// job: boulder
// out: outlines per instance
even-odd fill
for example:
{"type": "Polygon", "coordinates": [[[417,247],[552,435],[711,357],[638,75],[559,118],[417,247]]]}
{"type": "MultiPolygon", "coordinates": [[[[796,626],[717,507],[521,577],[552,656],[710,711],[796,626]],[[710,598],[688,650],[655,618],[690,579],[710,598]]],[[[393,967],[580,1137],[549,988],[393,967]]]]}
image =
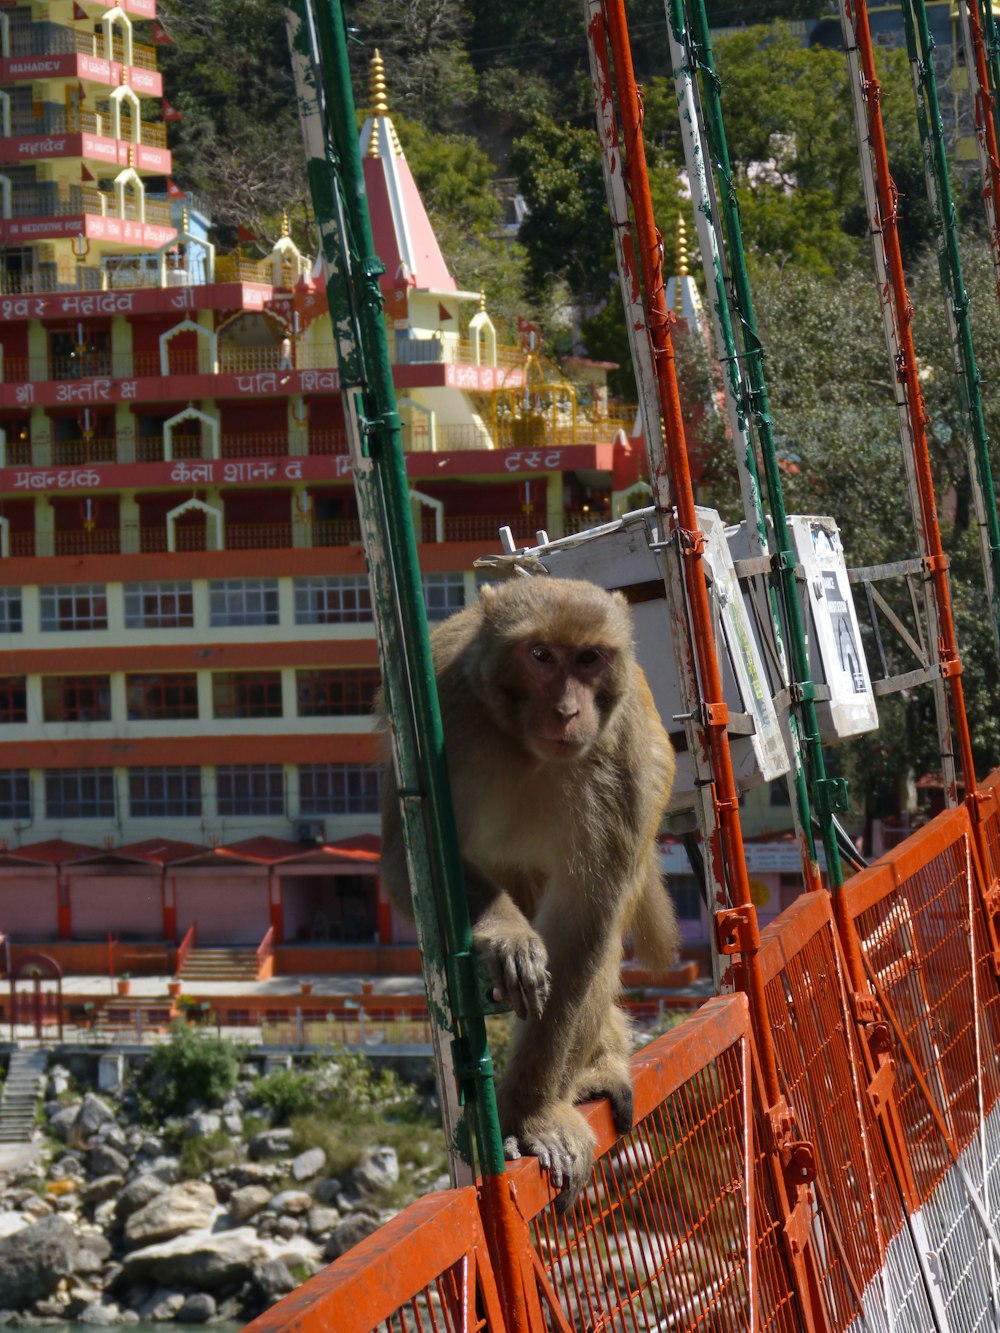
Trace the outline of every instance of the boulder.
{"type": "Polygon", "coordinates": [[[363,1212],[355,1212],[335,1225],[329,1236],[323,1251],[323,1258],[329,1261],[335,1260],[377,1229],[380,1224],[376,1216],[363,1212]]]}
{"type": "Polygon", "coordinates": [[[399,1179],[399,1165],[396,1151],[391,1147],[386,1146],[366,1150],[361,1163],[351,1171],[351,1182],[355,1188],[363,1193],[373,1193],[396,1184],[399,1179]]]}
{"type": "Polygon", "coordinates": [[[262,1297],[270,1303],[294,1290],[297,1284],[283,1261],[279,1259],[270,1259],[255,1267],[254,1279],[262,1297]]]}
{"type": "Polygon", "coordinates": [[[124,1229],[127,1243],[134,1247],[146,1246],[210,1226],[215,1216],[217,1201],[211,1185],[201,1181],[185,1181],[159,1194],[127,1218],[124,1229]]]}
{"type": "Polygon", "coordinates": [[[222,1118],[218,1113],[200,1110],[187,1116],[184,1123],[185,1132],[195,1138],[205,1138],[219,1133],[222,1128],[222,1118]]]}
{"type": "Polygon", "coordinates": [[[75,1260],[73,1271],[77,1274],[91,1275],[100,1273],[112,1252],[112,1244],[100,1233],[87,1233],[79,1237],[79,1247],[75,1260]]]}
{"type": "Polygon", "coordinates": [[[78,1245],[73,1229],[64,1218],[54,1214],[31,1224],[0,1241],[0,1308],[18,1310],[50,1295],[58,1288],[61,1279],[72,1274],[78,1245]]]}
{"type": "Polygon", "coordinates": [[[307,1212],[312,1205],[313,1201],[311,1196],[307,1191],[288,1189],[280,1192],[271,1199],[269,1208],[277,1214],[286,1213],[295,1215],[307,1212]]]}
{"type": "Polygon", "coordinates": [[[103,1124],[116,1119],[114,1111],[106,1101],[95,1093],[87,1091],[78,1109],[73,1126],[74,1137],[80,1142],[84,1142],[94,1135],[103,1124]]]}
{"type": "Polygon", "coordinates": [[[65,1067],[58,1065],[54,1065],[50,1068],[47,1087],[49,1096],[55,1098],[63,1096],[71,1088],[71,1075],[65,1067]]]}
{"type": "Polygon", "coordinates": [[[263,1186],[250,1184],[233,1191],[228,1200],[228,1209],[232,1216],[239,1222],[247,1221],[268,1205],[271,1199],[270,1191],[263,1186]]]}
{"type": "Polygon", "coordinates": [[[333,1207],[316,1204],[309,1211],[307,1219],[307,1228],[310,1234],[317,1237],[325,1236],[340,1221],[340,1212],[333,1207]]]}
{"type": "Polygon", "coordinates": [[[270,1247],[258,1238],[252,1227],[242,1227],[225,1232],[178,1236],[164,1242],[135,1250],[125,1256],[119,1280],[125,1285],[145,1279],[152,1279],[166,1286],[189,1287],[198,1290],[210,1290],[229,1285],[240,1285],[251,1277],[255,1265],[273,1257],[270,1247]]]}
{"type": "Polygon", "coordinates": [[[178,1158],[166,1155],[161,1155],[151,1158],[145,1158],[136,1161],[135,1166],[140,1174],[152,1174],[167,1184],[176,1184],[180,1179],[180,1164],[178,1158]]]}
{"type": "Polygon", "coordinates": [[[34,1220],[49,1216],[55,1211],[53,1205],[48,1201],[36,1195],[22,1202],[21,1210],[29,1219],[34,1220]]]}
{"type": "Polygon", "coordinates": [[[248,1146],[249,1157],[256,1161],[264,1158],[286,1156],[290,1154],[295,1133],[289,1128],[268,1129],[259,1133],[252,1138],[248,1146]]]}
{"type": "Polygon", "coordinates": [[[295,1180],[300,1182],[316,1176],[322,1169],[326,1162],[326,1155],[322,1147],[314,1147],[303,1152],[294,1159],[291,1166],[291,1171],[295,1180]]]}
{"type": "Polygon", "coordinates": [[[343,1189],[343,1184],[338,1178],[328,1178],[314,1187],[314,1194],[317,1200],[324,1203],[331,1203],[335,1201],[336,1197],[343,1189]]]}
{"type": "Polygon", "coordinates": [[[69,1138],[76,1124],[80,1108],[75,1105],[68,1105],[62,1107],[48,1118],[47,1127],[52,1135],[65,1141],[69,1138]]]}
{"type": "Polygon", "coordinates": [[[303,1229],[300,1219],[288,1214],[282,1214],[276,1220],[273,1231],[274,1235],[283,1239],[288,1239],[298,1234],[303,1229]]]}
{"type": "Polygon", "coordinates": [[[117,1303],[109,1301],[101,1301],[87,1306],[79,1316],[79,1322],[86,1325],[90,1325],[100,1328],[120,1326],[127,1322],[125,1313],[117,1303]]]}
{"type": "Polygon", "coordinates": [[[136,1177],[124,1187],[118,1197],[116,1209],[116,1215],[121,1222],[128,1217],[167,1189],[166,1183],[157,1175],[147,1172],[136,1177]]]}
{"type": "Polygon", "coordinates": [[[189,1295],[175,1316],[175,1323],[192,1325],[205,1323],[213,1319],[217,1312],[217,1306],[214,1297],[208,1293],[200,1292],[189,1295]]]}
{"type": "Polygon", "coordinates": [[[88,1170],[91,1176],[96,1177],[111,1175],[127,1176],[130,1166],[128,1158],[121,1152],[115,1148],[102,1143],[92,1149],[88,1155],[87,1164],[88,1170]]]}
{"type": "Polygon", "coordinates": [[[111,1174],[100,1176],[84,1187],[82,1194],[84,1201],[90,1203],[98,1203],[117,1198],[125,1185],[124,1176],[111,1174]]]}
{"type": "Polygon", "coordinates": [[[183,1306],[185,1302],[185,1295],[181,1292],[165,1288],[157,1288],[153,1293],[139,1308],[138,1312],[141,1320],[152,1322],[169,1322],[175,1318],[177,1313],[183,1306]]]}

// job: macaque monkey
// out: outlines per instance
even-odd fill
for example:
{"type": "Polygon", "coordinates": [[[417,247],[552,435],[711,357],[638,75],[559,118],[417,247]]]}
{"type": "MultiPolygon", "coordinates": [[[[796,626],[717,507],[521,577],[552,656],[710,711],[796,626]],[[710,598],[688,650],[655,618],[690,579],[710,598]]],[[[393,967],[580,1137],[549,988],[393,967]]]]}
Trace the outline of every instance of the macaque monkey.
{"type": "MultiPolygon", "coordinates": [[[[672,904],[662,882],[655,839],[674,779],[675,756],[632,648],[630,611],[623,596],[582,581],[522,576],[482,588],[477,602],[436,627],[431,636],[449,771],[474,941],[498,990],[510,1001],[517,1017],[509,1062],[496,1093],[506,1156],[536,1155],[568,1206],[588,1177],[593,1158],[593,1136],[574,1104],[607,1095],[619,1134],[631,1128],[633,1111],[626,1015],[617,1007],[624,936],[630,935],[641,958],[652,966],[670,965],[677,947],[677,929],[672,904]]],[[[382,877],[393,902],[412,913],[394,775],[389,764],[383,783],[382,877]]]]}

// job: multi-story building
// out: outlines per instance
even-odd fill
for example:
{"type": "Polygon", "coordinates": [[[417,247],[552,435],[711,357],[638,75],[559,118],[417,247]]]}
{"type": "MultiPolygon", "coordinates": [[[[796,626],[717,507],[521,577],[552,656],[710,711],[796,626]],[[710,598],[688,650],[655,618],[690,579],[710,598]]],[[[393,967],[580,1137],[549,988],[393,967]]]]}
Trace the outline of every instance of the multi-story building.
{"type": "MultiPolygon", "coordinates": [[[[309,942],[336,949],[411,940],[382,895],[377,881],[377,741],[369,713],[378,670],[345,440],[334,346],[323,288],[287,234],[262,263],[214,253],[204,212],[173,188],[163,126],[144,117],[162,91],[153,45],[139,39],[155,19],[155,0],[125,0],[110,12],[91,0],[0,7],[0,170],[2,255],[0,425],[0,929],[16,947],[44,944],[72,963],[74,947],[113,935],[158,956],[196,929],[201,943],[309,942]]],[[[500,523],[529,541],[540,528],[557,537],[642,501],[638,450],[626,424],[608,419],[599,367],[583,366],[578,385],[544,374],[530,327],[515,346],[500,346],[484,294],[459,290],[445,263],[388,115],[379,63],[361,145],[377,246],[386,265],[383,290],[429,614],[440,618],[475,592],[474,558],[495,545],[500,523]]]]}

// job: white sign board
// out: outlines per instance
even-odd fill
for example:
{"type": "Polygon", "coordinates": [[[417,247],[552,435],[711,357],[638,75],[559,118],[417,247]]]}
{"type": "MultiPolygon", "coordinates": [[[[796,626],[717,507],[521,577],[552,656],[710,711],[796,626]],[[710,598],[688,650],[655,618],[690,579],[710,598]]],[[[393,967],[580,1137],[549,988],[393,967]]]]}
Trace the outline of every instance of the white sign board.
{"type": "Polygon", "coordinates": [[[803,570],[810,618],[810,666],[815,682],[827,685],[831,699],[816,702],[823,740],[843,739],[877,729],[878,715],[864,652],[839,532],[834,518],[796,515],[787,519],[797,559],[803,570]]]}

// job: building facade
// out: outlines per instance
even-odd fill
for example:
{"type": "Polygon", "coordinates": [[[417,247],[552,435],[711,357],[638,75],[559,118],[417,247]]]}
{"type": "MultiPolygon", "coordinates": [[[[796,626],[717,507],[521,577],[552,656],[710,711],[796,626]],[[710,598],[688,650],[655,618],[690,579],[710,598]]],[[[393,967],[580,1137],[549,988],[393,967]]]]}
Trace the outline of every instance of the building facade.
{"type": "MultiPolygon", "coordinates": [[[[0,241],[0,930],[11,940],[67,946],[116,934],[155,949],[179,943],[197,922],[198,939],[385,946],[413,939],[382,897],[377,878],[378,743],[369,712],[378,677],[368,590],[346,449],[334,343],[322,283],[286,233],[262,261],[215,253],[205,212],[172,185],[154,43],[155,0],[124,0],[116,7],[59,0],[0,7],[0,241]]],[[[474,558],[495,547],[501,523],[523,540],[581,529],[645,500],[631,423],[609,420],[601,387],[549,375],[538,358],[536,329],[502,346],[481,293],[459,290],[443,259],[387,110],[379,62],[361,145],[377,247],[387,267],[382,285],[429,616],[458,610],[475,592],[474,558]]]]}

